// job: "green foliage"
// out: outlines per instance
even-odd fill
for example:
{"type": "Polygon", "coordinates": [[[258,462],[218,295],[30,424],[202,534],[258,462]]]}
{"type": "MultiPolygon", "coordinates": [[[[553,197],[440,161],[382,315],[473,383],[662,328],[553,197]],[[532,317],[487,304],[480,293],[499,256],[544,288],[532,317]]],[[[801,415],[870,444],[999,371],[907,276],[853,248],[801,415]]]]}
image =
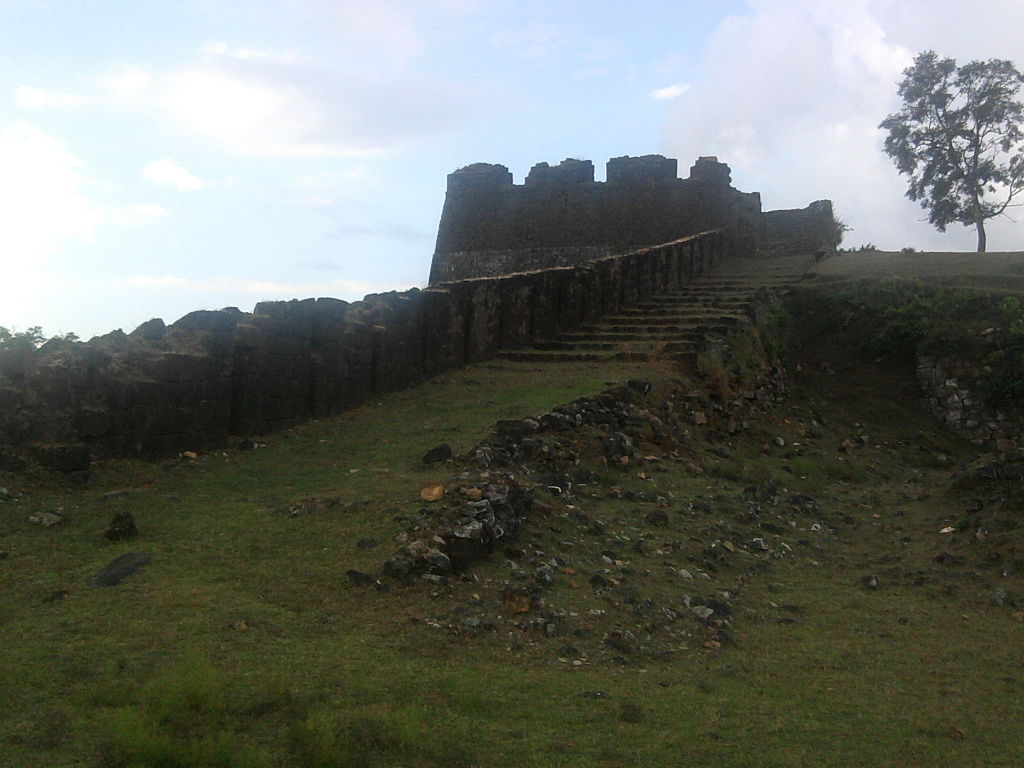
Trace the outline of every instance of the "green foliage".
{"type": "Polygon", "coordinates": [[[0,326],[0,351],[7,353],[14,353],[30,351],[36,349],[46,341],[39,326],[33,326],[24,331],[13,331],[0,326]]]}
{"type": "Polygon", "coordinates": [[[859,281],[845,288],[832,291],[820,298],[826,309],[823,321],[834,329],[842,328],[850,331],[857,352],[869,356],[892,354],[913,356],[920,346],[926,352],[940,354],[951,351],[964,351],[978,346],[980,340],[970,329],[993,311],[993,299],[967,290],[928,286],[908,280],[892,279],[859,281]]]}
{"type": "Polygon", "coordinates": [[[995,407],[1019,411],[1024,407],[1024,345],[1024,305],[1017,297],[1006,297],[999,306],[1000,326],[991,341],[992,349],[985,359],[986,365],[982,380],[986,402],[995,407]]]}
{"type": "Polygon", "coordinates": [[[249,768],[266,764],[258,753],[241,745],[231,730],[224,683],[217,671],[208,660],[197,658],[149,681],[143,688],[137,702],[114,708],[107,720],[107,752],[110,763],[121,768],[249,768]]]}
{"type": "Polygon", "coordinates": [[[49,341],[66,342],[73,342],[78,340],[77,334],[69,333],[54,336],[48,340],[43,334],[40,326],[33,326],[24,331],[14,331],[0,326],[0,373],[18,373],[26,366],[36,349],[49,341]]]}
{"type": "Polygon", "coordinates": [[[972,61],[959,68],[953,59],[941,59],[931,50],[916,56],[913,66],[905,70],[898,92],[903,104],[899,112],[889,115],[879,126],[887,131],[884,150],[893,159],[900,173],[909,177],[907,196],[928,211],[930,222],[941,232],[952,222],[978,228],[978,252],[986,251],[984,221],[1004,213],[1013,198],[1024,188],[1024,105],[1014,98],[1024,81],[1024,77],[1009,60],[972,61]],[[985,198],[992,194],[1001,195],[993,201],[985,198]]]}
{"type": "Polygon", "coordinates": [[[833,242],[837,244],[841,243],[845,234],[848,232],[853,231],[853,228],[847,224],[837,215],[833,214],[833,224],[835,232],[835,237],[833,242]]]}
{"type": "Polygon", "coordinates": [[[907,280],[893,279],[862,281],[820,296],[818,300],[825,310],[818,322],[833,330],[845,330],[855,351],[869,357],[896,355],[910,358],[919,351],[936,356],[951,355],[979,360],[982,370],[980,393],[989,406],[1019,411],[1024,400],[1024,305],[1017,297],[1001,297],[990,293],[922,284],[907,280]]]}
{"type": "Polygon", "coordinates": [[[322,705],[313,709],[290,729],[288,740],[296,765],[306,768],[369,768],[392,765],[461,767],[471,765],[471,759],[459,742],[472,737],[467,733],[459,733],[456,723],[430,723],[424,709],[408,706],[393,708],[375,707],[356,712],[340,712],[335,708],[322,705]]]}

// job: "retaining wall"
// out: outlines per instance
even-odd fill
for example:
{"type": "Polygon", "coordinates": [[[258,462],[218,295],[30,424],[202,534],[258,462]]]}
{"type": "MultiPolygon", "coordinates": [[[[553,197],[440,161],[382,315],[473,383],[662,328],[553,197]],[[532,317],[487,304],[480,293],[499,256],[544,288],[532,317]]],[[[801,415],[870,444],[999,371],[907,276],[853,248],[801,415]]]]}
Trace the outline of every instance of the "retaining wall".
{"type": "Polygon", "coordinates": [[[169,327],[160,320],[148,321],[130,334],[119,331],[85,342],[50,342],[27,357],[8,360],[0,371],[0,448],[38,447],[39,456],[61,457],[53,463],[89,453],[112,456],[157,456],[221,446],[232,436],[257,436],[348,409],[376,394],[409,386],[450,368],[487,359],[502,349],[527,345],[642,300],[681,287],[723,258],[726,240],[719,230],[620,255],[609,256],[581,265],[445,283],[427,289],[372,295],[353,303],[327,298],[260,303],[251,314],[234,309],[192,312],[169,327]],[[75,450],[54,450],[51,446],[72,446],[75,450]]]}
{"type": "Polygon", "coordinates": [[[982,363],[976,360],[943,358],[919,354],[917,360],[917,378],[929,410],[963,437],[985,447],[1000,450],[1014,450],[1021,445],[1024,437],[1024,421],[999,410],[987,407],[979,393],[984,372],[982,363]]]}

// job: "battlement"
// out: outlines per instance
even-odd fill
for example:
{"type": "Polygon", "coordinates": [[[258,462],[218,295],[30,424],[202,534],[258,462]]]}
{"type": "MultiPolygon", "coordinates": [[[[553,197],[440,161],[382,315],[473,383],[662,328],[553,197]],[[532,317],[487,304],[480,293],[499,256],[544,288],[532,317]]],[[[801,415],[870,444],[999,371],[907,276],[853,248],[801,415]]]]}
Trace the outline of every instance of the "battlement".
{"type": "Polygon", "coordinates": [[[572,186],[580,184],[593,184],[595,179],[595,171],[593,163],[588,160],[566,159],[553,168],[544,162],[538,163],[532,168],[525,181],[525,185],[532,187],[572,186]]]}
{"type": "Polygon", "coordinates": [[[702,231],[722,229],[733,252],[751,252],[763,227],[759,195],[739,192],[730,186],[730,168],[713,157],[700,157],[685,180],[678,178],[678,160],[658,155],[611,157],[606,166],[606,182],[595,181],[595,166],[590,160],[566,159],[553,167],[544,161],[533,166],[523,184],[516,184],[505,165],[476,163],[449,174],[429,284],[559,266],[574,266],[600,257],[672,241],[702,231]]]}
{"type": "Polygon", "coordinates": [[[606,163],[606,182],[595,182],[595,167],[592,161],[568,158],[553,166],[541,161],[532,167],[523,185],[515,185],[512,175],[506,166],[498,164],[475,163],[456,170],[447,176],[447,192],[459,195],[505,191],[519,186],[534,189],[575,188],[586,185],[597,189],[607,185],[625,188],[648,188],[656,186],[678,185],[685,182],[730,186],[731,173],[728,165],[721,163],[713,156],[699,158],[691,168],[689,180],[678,179],[678,163],[676,159],[653,154],[635,157],[627,156],[612,158],[606,163]]]}
{"type": "Polygon", "coordinates": [[[476,163],[459,169],[447,176],[447,189],[449,193],[468,193],[489,191],[512,186],[513,178],[507,167],[503,165],[482,163],[476,163]]]}
{"type": "Polygon", "coordinates": [[[759,193],[744,193],[731,187],[731,168],[714,156],[698,157],[685,179],[678,178],[678,160],[660,155],[612,157],[606,164],[606,182],[595,181],[594,165],[590,160],[566,159],[554,167],[543,161],[532,167],[523,184],[517,185],[505,165],[477,163],[450,173],[428,284],[581,264],[609,255],[647,247],[718,228],[724,232],[727,253],[734,256],[771,255],[784,252],[815,252],[836,247],[839,240],[829,201],[818,201],[804,210],[763,212],[759,193]]]}
{"type": "Polygon", "coordinates": [[[678,160],[670,158],[666,158],[660,155],[647,155],[638,157],[625,156],[611,159],[607,162],[606,171],[607,183],[611,185],[634,186],[649,186],[671,184],[678,181],[678,160]]]}

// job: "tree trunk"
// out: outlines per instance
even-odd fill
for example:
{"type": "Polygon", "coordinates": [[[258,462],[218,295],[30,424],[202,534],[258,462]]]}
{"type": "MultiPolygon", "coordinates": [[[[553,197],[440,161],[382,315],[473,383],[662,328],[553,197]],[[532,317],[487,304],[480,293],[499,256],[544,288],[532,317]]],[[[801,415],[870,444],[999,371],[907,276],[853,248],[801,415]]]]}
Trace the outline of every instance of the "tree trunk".
{"type": "Polygon", "coordinates": [[[978,237],[977,244],[977,253],[985,253],[987,246],[987,238],[984,225],[984,219],[979,217],[976,222],[977,236],[978,237]]]}

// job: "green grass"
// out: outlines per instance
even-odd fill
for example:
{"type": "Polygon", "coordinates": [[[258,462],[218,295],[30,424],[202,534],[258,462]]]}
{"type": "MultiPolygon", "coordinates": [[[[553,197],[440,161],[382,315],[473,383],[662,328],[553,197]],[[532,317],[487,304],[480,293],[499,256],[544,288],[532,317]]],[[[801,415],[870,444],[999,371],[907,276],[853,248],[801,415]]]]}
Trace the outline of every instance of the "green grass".
{"type": "Polygon", "coordinates": [[[622,489],[674,494],[668,528],[646,527],[641,513],[658,505],[607,497],[604,487],[577,502],[590,518],[607,522],[607,534],[589,534],[552,498],[553,512],[533,515],[517,546],[556,552],[578,564],[579,575],[560,574],[545,596],[546,608],[579,614],[564,620],[565,633],[549,639],[503,618],[492,631],[463,636],[449,630],[466,610],[494,615],[508,568],[500,555],[438,593],[423,585],[358,590],[344,577],[348,568],[374,572],[397,545],[393,538],[422,506],[417,492],[427,482],[447,480],[445,468],[422,466],[420,455],[443,440],[462,453],[487,434],[495,419],[533,415],[626,378],[650,378],[665,392],[674,373],[630,366],[476,366],[366,405],[346,415],[268,437],[264,449],[219,451],[168,465],[115,461],[99,464],[93,486],[65,487],[53,478],[4,476],[0,483],[23,498],[0,507],[0,622],[6,685],[0,686],[0,764],[15,766],[253,766],[588,766],[1020,765],[1024,754],[1017,726],[1024,714],[1024,671],[1019,657],[1024,625],[985,598],[996,586],[1020,591],[1022,579],[973,574],[974,562],[948,573],[931,564],[935,553],[955,541],[936,533],[947,521],[963,518],[963,500],[939,486],[949,467],[920,460],[918,444],[961,461],[971,452],[914,409],[905,379],[885,365],[827,377],[806,361],[791,398],[738,434],[713,441],[695,430],[681,461],[650,464],[643,479],[633,470],[601,470],[622,489]],[[658,606],[679,605],[683,595],[741,587],[727,641],[720,646],[689,630],[657,636],[678,651],[667,661],[641,654],[620,665],[600,642],[603,631],[648,622],[586,585],[591,546],[627,552],[642,594],[658,606]],[[692,568],[703,539],[742,532],[743,488],[769,480],[819,500],[820,516],[793,516],[794,554],[741,581],[746,561],[732,558],[707,583],[683,582],[663,569],[664,558],[692,568]],[[95,570],[125,551],[150,551],[154,560],[114,589],[86,586],[95,570]],[[101,533],[119,509],[133,511],[141,534],[132,542],[110,543],[101,533]],[[294,517],[281,510],[309,496],[339,499],[339,504],[294,517]],[[28,524],[30,512],[62,507],[69,521],[49,530],[28,524]],[[651,549],[672,538],[682,542],[676,555],[633,554],[629,544],[646,536],[651,549]],[[836,453],[840,441],[870,431],[871,446],[836,453]],[[712,511],[690,516],[679,511],[692,499],[708,500],[712,511]],[[818,439],[804,436],[814,413],[829,416],[818,439]],[[859,578],[877,573],[883,587],[866,592],[859,578]],[[587,659],[574,666],[573,643],[587,659]]]}

